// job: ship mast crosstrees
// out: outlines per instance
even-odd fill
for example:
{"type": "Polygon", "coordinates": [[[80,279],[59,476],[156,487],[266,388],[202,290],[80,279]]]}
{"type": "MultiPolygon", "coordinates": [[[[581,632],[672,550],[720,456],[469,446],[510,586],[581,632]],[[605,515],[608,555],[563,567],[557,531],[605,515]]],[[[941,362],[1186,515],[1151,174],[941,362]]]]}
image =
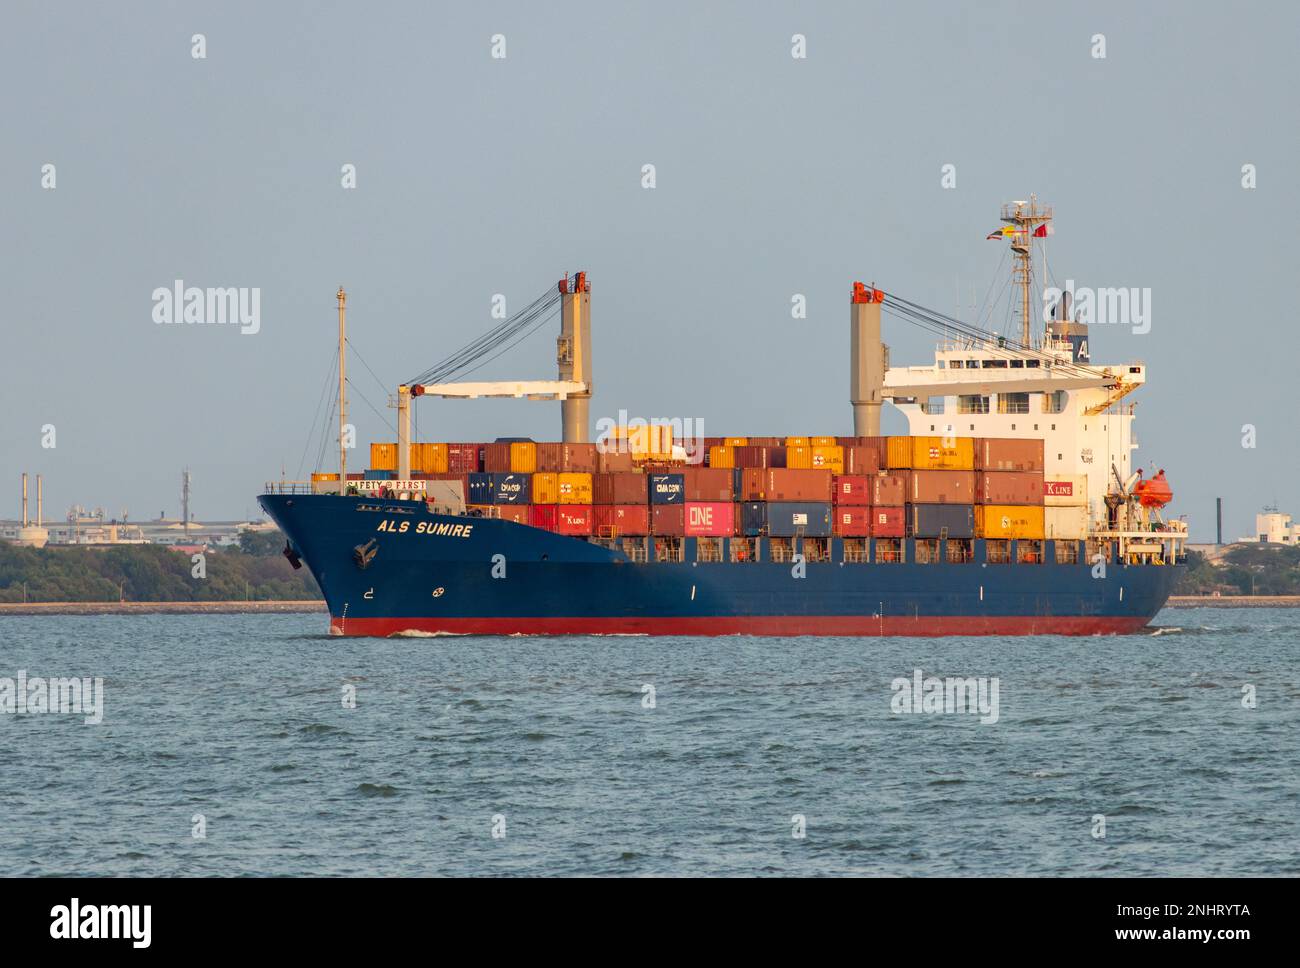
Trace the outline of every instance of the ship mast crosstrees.
{"type": "Polygon", "coordinates": [[[1040,205],[1035,195],[1031,194],[1030,199],[1010,202],[1002,206],[1001,220],[1014,228],[1014,232],[1011,236],[1011,249],[1015,263],[1013,269],[1013,280],[1019,288],[1021,297],[1021,342],[1025,347],[1033,346],[1033,330],[1030,306],[1033,274],[1032,252],[1033,238],[1043,238],[1050,233],[1050,225],[1053,215],[1051,207],[1040,205]]]}

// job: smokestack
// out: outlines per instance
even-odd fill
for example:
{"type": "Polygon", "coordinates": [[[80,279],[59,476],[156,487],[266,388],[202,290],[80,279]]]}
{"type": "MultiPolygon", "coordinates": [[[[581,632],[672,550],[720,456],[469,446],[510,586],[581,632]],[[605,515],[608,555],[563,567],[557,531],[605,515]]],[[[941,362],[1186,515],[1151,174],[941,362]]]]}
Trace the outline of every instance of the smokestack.
{"type": "Polygon", "coordinates": [[[28,512],[28,475],[24,472],[22,475],[22,527],[25,528],[29,525],[28,512]]]}
{"type": "Polygon", "coordinates": [[[1221,546],[1223,542],[1222,539],[1222,497],[1216,498],[1216,546],[1221,546]]]}
{"type": "Polygon", "coordinates": [[[885,349],[881,340],[881,305],[884,295],[881,291],[854,281],[851,299],[850,332],[850,399],[853,409],[854,436],[880,436],[880,415],[885,369],[885,349]]]}
{"type": "Polygon", "coordinates": [[[43,527],[43,481],[42,476],[37,474],[37,507],[36,524],[37,528],[43,527]]]}
{"type": "Polygon", "coordinates": [[[585,272],[578,272],[571,285],[567,275],[558,285],[561,296],[561,333],[557,341],[557,360],[560,380],[584,383],[588,387],[585,392],[568,396],[561,401],[562,423],[562,440],[567,443],[588,443],[590,439],[590,421],[589,412],[592,387],[592,373],[590,327],[590,285],[585,272]]]}

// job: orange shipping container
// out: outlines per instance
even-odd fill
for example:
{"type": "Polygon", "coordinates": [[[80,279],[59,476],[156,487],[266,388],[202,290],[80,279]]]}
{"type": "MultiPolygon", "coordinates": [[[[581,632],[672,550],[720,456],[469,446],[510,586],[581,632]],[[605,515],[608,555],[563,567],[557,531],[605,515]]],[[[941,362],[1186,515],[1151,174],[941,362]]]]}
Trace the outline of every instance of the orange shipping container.
{"type": "Polygon", "coordinates": [[[709,452],[709,466],[716,468],[734,468],[735,453],[733,447],[724,445],[710,447],[709,452]]]}
{"type": "Polygon", "coordinates": [[[446,443],[419,443],[411,445],[410,458],[412,472],[435,473],[446,473],[448,469],[448,449],[446,443]]]}
{"type": "Polygon", "coordinates": [[[877,475],[871,479],[872,492],[871,501],[872,506],[893,506],[902,507],[906,502],[908,492],[910,471],[896,471],[877,475]]]}
{"type": "Polygon", "coordinates": [[[811,446],[816,447],[834,446],[838,445],[838,438],[831,436],[818,436],[809,438],[811,446]]]}
{"type": "Polygon", "coordinates": [[[805,445],[787,445],[785,450],[786,456],[786,468],[811,469],[813,465],[813,457],[811,448],[805,445]]]}
{"type": "Polygon", "coordinates": [[[911,473],[909,492],[909,502],[916,504],[973,504],[976,479],[974,471],[938,470],[924,470],[914,469],[911,473]]]}
{"type": "Polygon", "coordinates": [[[880,449],[876,446],[855,445],[844,446],[844,474],[874,475],[881,469],[880,460],[880,449]]]}
{"type": "Polygon", "coordinates": [[[785,447],[809,447],[809,441],[808,437],[796,436],[785,438],[785,447]]]}
{"type": "Polygon", "coordinates": [[[885,441],[884,458],[883,467],[889,469],[910,469],[912,465],[913,450],[912,437],[887,437],[885,441]]]}
{"type": "Polygon", "coordinates": [[[592,475],[588,473],[575,473],[570,472],[558,474],[558,504],[567,505],[589,505],[593,503],[592,475]]]}
{"type": "Polygon", "coordinates": [[[380,470],[397,470],[397,443],[371,443],[370,448],[370,468],[380,470]]]}
{"type": "Polygon", "coordinates": [[[976,443],[976,459],[977,469],[989,471],[1035,471],[1040,472],[1044,471],[1045,443],[1042,438],[979,438],[976,443]]]}
{"type": "Polygon", "coordinates": [[[964,437],[919,436],[912,438],[912,468],[932,470],[971,470],[975,469],[974,456],[974,438],[964,437]]]}
{"type": "Polygon", "coordinates": [[[728,447],[745,446],[749,446],[749,439],[745,437],[726,437],[723,441],[723,445],[728,447]]]}
{"type": "Polygon", "coordinates": [[[829,469],[835,474],[841,474],[845,473],[844,458],[844,451],[842,447],[835,445],[818,445],[814,444],[811,449],[812,455],[812,466],[816,468],[829,469]]]}
{"type": "Polygon", "coordinates": [[[1043,506],[994,505],[976,505],[976,532],[978,537],[998,539],[1040,539],[1044,537],[1045,521],[1043,506]]]}

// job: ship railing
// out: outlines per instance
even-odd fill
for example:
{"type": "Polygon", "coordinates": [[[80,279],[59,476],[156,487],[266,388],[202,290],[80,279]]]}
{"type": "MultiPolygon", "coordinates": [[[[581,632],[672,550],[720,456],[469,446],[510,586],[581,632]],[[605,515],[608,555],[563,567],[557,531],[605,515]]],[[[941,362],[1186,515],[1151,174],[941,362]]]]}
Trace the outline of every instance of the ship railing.
{"type": "Polygon", "coordinates": [[[291,480],[265,481],[263,493],[282,494],[313,494],[312,481],[291,480]]]}

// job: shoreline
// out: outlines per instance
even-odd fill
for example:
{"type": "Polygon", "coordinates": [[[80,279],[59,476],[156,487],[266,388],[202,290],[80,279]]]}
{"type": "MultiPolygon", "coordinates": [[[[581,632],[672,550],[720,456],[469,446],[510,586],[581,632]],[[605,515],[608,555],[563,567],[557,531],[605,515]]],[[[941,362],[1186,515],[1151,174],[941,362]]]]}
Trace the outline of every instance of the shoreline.
{"type": "Polygon", "coordinates": [[[1300,596],[1171,596],[1166,604],[1166,608],[1205,607],[1209,608],[1294,607],[1300,607],[1300,596]]]}
{"type": "Polygon", "coordinates": [[[284,613],[303,613],[326,612],[324,600],[280,600],[266,601],[89,602],[0,603],[0,615],[123,615],[146,614],[219,614],[284,613]]]}

